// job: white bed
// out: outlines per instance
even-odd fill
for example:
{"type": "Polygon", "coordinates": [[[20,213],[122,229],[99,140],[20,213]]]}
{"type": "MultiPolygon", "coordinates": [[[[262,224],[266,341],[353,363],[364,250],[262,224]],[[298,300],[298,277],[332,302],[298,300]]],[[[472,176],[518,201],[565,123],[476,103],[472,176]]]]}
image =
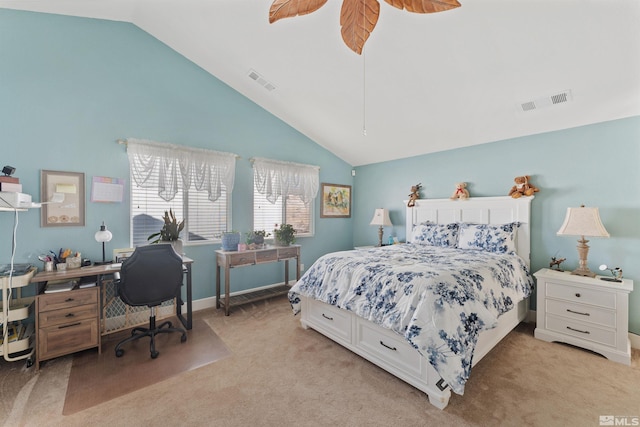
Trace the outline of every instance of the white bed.
{"type": "MultiPolygon", "coordinates": [[[[302,327],[312,328],[427,394],[431,404],[443,410],[447,406],[452,390],[425,357],[418,352],[415,343],[411,343],[402,335],[344,309],[294,293],[299,299],[302,327]]],[[[530,256],[530,204],[533,197],[514,199],[510,197],[484,197],[465,200],[433,199],[417,200],[414,208],[406,208],[406,231],[407,241],[412,241],[413,226],[426,222],[441,224],[462,223],[495,224],[519,223],[515,243],[515,250],[528,269],[530,256]]],[[[512,309],[497,317],[497,327],[480,331],[471,359],[473,366],[480,360],[506,335],[527,316],[529,302],[528,298],[515,302],[512,309]]],[[[378,253],[371,251],[372,256],[378,253]]]]}

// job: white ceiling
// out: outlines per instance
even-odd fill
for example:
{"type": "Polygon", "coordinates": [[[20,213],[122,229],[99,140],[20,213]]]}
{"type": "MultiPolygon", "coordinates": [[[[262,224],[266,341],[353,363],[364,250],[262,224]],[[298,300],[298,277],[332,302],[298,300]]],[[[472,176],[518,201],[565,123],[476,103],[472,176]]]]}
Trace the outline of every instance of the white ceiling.
{"type": "Polygon", "coordinates": [[[181,54],[353,166],[357,166],[632,116],[640,115],[640,1],[629,0],[459,0],[463,7],[435,14],[415,14],[395,8],[380,0],[380,18],[360,57],[346,47],[341,38],[339,20],[341,0],[330,0],[316,12],[268,24],[268,13],[272,0],[0,0],[0,7],[131,22],[181,54]],[[567,90],[572,92],[572,101],[524,112],[520,104],[567,90]],[[247,76],[252,68],[277,88],[270,92],[247,76]]]}

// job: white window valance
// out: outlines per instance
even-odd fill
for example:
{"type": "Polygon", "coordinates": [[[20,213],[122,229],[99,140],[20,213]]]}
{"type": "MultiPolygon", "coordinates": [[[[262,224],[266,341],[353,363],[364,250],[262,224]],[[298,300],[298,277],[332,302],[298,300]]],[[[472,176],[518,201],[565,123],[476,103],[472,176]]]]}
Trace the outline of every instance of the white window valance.
{"type": "Polygon", "coordinates": [[[180,185],[185,192],[193,185],[197,191],[208,191],[208,200],[215,201],[221,196],[223,184],[229,194],[233,190],[236,158],[235,154],[139,139],[128,138],[126,142],[132,178],[139,187],[147,188],[158,185],[158,196],[167,201],[171,200],[176,196],[180,185]]]}
{"type": "Polygon", "coordinates": [[[317,166],[260,158],[253,158],[254,178],[255,185],[258,192],[265,195],[267,200],[272,203],[276,203],[279,197],[298,196],[306,204],[317,196],[319,185],[319,167],[317,166]]]}

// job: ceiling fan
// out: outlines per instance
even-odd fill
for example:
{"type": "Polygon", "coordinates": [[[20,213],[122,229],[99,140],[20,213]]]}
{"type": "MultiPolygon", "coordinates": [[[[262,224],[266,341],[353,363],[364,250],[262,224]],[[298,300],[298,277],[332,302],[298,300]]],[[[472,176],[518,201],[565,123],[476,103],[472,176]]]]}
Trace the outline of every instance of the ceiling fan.
{"type": "MultiPolygon", "coordinates": [[[[380,3],[376,0],[343,0],[340,17],[341,35],[346,45],[357,54],[361,54],[365,43],[376,25],[380,11],[380,3]]],[[[269,22],[273,23],[281,19],[311,13],[317,10],[325,4],[328,0],[274,0],[269,11],[269,22]]],[[[450,10],[461,6],[457,0],[384,0],[389,4],[399,9],[405,9],[410,12],[419,13],[435,13],[450,10]]]]}

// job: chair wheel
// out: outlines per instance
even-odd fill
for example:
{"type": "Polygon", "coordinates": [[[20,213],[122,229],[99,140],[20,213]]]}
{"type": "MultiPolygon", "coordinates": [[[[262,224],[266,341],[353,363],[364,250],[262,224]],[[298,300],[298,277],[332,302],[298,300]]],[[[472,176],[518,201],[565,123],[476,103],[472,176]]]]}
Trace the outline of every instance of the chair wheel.
{"type": "Polygon", "coordinates": [[[158,357],[159,353],[158,351],[152,351],[151,353],[151,357],[152,359],[156,359],[158,357]]]}
{"type": "Polygon", "coordinates": [[[181,343],[183,343],[187,341],[187,336],[186,334],[182,334],[181,339],[181,343]]]}
{"type": "Polygon", "coordinates": [[[117,349],[115,352],[116,357],[122,357],[124,353],[124,350],[122,349],[117,349]]]}

